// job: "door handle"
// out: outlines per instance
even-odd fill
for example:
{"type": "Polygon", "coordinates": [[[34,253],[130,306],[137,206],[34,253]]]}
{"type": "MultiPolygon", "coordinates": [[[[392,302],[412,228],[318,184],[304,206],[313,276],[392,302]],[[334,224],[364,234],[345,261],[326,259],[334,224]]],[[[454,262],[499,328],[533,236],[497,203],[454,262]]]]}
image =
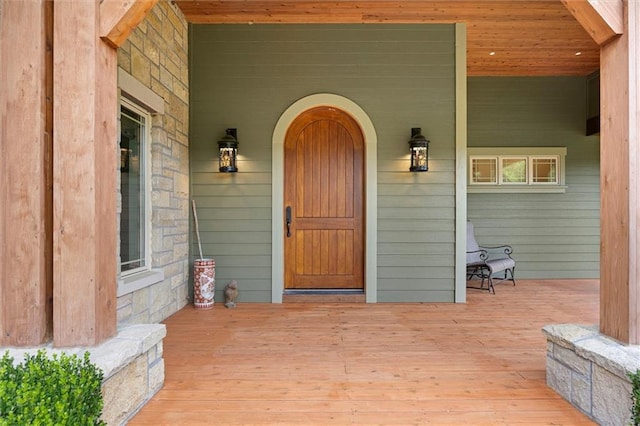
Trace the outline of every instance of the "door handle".
{"type": "Polygon", "coordinates": [[[286,208],[286,219],[287,233],[287,237],[291,237],[291,219],[292,221],[291,212],[291,208],[292,207],[288,206],[286,208]]]}

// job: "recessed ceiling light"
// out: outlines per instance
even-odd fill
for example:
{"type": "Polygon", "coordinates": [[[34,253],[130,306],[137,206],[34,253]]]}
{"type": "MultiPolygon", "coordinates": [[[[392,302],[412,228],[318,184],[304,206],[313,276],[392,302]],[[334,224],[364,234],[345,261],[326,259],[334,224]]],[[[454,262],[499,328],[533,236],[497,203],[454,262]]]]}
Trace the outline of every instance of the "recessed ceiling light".
{"type": "Polygon", "coordinates": [[[488,54],[491,56],[493,56],[497,53],[493,51],[488,54]]]}
{"type": "Polygon", "coordinates": [[[575,56],[579,56],[583,53],[579,51],[575,53],[575,56]]]}

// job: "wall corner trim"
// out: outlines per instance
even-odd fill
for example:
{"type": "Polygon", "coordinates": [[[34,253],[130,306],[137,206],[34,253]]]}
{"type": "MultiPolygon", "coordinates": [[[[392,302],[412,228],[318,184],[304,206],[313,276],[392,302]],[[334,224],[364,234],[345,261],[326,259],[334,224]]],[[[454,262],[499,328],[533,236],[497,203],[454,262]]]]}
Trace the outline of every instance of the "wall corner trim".
{"type": "Polygon", "coordinates": [[[466,24],[455,24],[455,91],[456,153],[455,202],[456,207],[455,214],[455,303],[466,303],[466,233],[467,211],[467,185],[466,181],[467,171],[467,93],[466,24]]]}

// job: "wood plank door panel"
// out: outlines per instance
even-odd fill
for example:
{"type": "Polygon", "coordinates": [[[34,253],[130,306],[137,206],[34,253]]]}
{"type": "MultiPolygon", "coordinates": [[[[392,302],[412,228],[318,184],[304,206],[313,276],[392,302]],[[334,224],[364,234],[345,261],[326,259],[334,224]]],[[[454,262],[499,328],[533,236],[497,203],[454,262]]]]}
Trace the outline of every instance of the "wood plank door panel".
{"type": "Polygon", "coordinates": [[[331,107],[318,107],[305,112],[296,118],[288,130],[285,141],[285,218],[290,217],[289,231],[285,237],[285,289],[364,289],[364,275],[364,140],[359,126],[347,113],[331,107]]]}

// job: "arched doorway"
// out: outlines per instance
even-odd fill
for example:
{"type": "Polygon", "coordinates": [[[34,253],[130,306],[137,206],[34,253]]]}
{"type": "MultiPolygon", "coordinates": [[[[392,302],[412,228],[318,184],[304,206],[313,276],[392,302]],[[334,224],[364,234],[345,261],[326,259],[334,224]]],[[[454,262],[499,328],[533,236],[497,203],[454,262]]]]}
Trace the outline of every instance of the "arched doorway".
{"type": "Polygon", "coordinates": [[[364,164],[366,165],[364,173],[364,221],[366,225],[364,232],[364,287],[367,303],[377,302],[377,135],[372,122],[367,114],[359,105],[347,98],[333,94],[315,94],[300,99],[288,107],[281,115],[274,129],[272,141],[272,284],[271,291],[273,303],[282,303],[285,278],[285,250],[286,222],[284,202],[284,156],[285,138],[288,130],[296,118],[305,111],[318,107],[331,107],[339,109],[351,116],[361,129],[364,140],[364,164]]]}
{"type": "Polygon", "coordinates": [[[285,278],[284,289],[337,289],[364,290],[364,155],[364,137],[356,121],[347,113],[334,107],[320,106],[303,112],[290,125],[285,139],[284,162],[284,205],[286,226],[284,247],[285,278]]]}

